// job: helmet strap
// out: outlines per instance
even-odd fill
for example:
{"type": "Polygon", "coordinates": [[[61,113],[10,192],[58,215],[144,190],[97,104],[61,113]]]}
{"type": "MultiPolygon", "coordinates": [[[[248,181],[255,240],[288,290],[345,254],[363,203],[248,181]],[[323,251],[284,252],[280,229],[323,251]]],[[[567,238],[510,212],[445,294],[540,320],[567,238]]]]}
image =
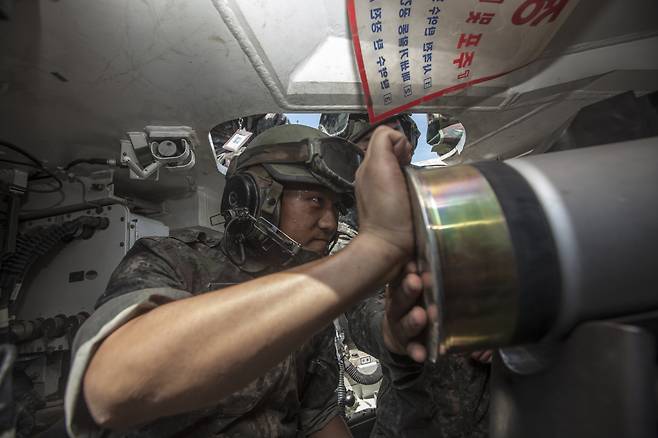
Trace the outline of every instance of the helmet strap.
{"type": "Polygon", "coordinates": [[[283,191],[283,185],[273,180],[270,186],[265,195],[264,200],[261,207],[261,211],[266,213],[270,215],[270,217],[274,217],[277,207],[280,202],[283,191]]]}

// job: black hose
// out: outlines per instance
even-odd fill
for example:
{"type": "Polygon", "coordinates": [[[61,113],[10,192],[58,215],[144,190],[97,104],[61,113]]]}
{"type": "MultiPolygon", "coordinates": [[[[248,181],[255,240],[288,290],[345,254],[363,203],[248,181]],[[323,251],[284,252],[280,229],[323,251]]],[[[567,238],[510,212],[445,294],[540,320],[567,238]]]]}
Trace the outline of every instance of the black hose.
{"type": "Polygon", "coordinates": [[[346,387],[344,381],[344,376],[345,368],[342,360],[337,362],[339,366],[338,373],[339,371],[338,378],[338,383],[336,391],[337,397],[337,401],[340,413],[344,416],[345,414],[345,408],[346,404],[347,392],[346,387]]]}
{"type": "Polygon", "coordinates": [[[375,371],[371,374],[365,374],[361,372],[349,361],[347,357],[343,357],[343,361],[342,359],[344,369],[351,378],[356,382],[363,385],[371,385],[376,383],[380,381],[383,377],[382,368],[379,362],[375,371]]]}
{"type": "Polygon", "coordinates": [[[44,165],[34,156],[28,152],[12,143],[8,142],[4,140],[0,140],[0,145],[17,152],[27,158],[35,164],[40,168],[43,169],[44,165]]]}
{"type": "Polygon", "coordinates": [[[67,171],[71,168],[79,164],[91,164],[104,165],[108,165],[108,159],[100,158],[85,158],[83,159],[76,159],[67,164],[64,168],[65,171],[67,171]]]}
{"type": "MultiPolygon", "coordinates": [[[[62,190],[63,186],[63,184],[61,180],[51,172],[45,168],[43,168],[40,170],[44,172],[47,174],[47,178],[51,178],[54,179],[57,184],[57,187],[44,190],[30,188],[28,191],[38,193],[53,193],[62,190]]],[[[40,178],[38,179],[42,179],[44,178],[40,178]]]]}
{"type": "MultiPolygon", "coordinates": [[[[45,168],[42,162],[38,160],[35,156],[21,148],[11,143],[4,140],[0,140],[0,146],[2,146],[12,150],[22,155],[27,158],[34,163],[33,167],[37,168],[48,175],[49,178],[53,178],[57,184],[57,187],[45,190],[28,189],[30,191],[40,193],[51,193],[59,191],[63,188],[63,184],[61,180],[55,176],[52,172],[45,168]]],[[[26,163],[21,163],[15,162],[13,164],[30,165],[26,163]]],[[[3,160],[4,161],[10,162],[14,160],[3,160]]]]}
{"type": "Polygon", "coordinates": [[[21,166],[25,166],[33,168],[40,170],[42,170],[42,166],[34,165],[36,164],[26,162],[8,159],[0,159],[0,162],[5,163],[17,165],[21,166]]]}

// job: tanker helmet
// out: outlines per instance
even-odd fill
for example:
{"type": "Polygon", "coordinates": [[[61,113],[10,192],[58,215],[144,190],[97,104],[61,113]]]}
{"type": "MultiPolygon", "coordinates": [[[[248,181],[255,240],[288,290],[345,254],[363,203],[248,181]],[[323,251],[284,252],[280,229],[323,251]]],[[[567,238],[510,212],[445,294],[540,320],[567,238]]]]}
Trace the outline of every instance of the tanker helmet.
{"type": "Polygon", "coordinates": [[[284,186],[291,184],[304,184],[321,186],[339,195],[340,203],[346,207],[353,203],[353,188],[355,172],[361,162],[362,153],[356,146],[340,138],[329,136],[316,129],[300,125],[284,125],[270,128],[252,140],[241,154],[233,158],[226,174],[227,178],[221,205],[221,212],[225,220],[224,250],[233,262],[245,270],[261,270],[250,266],[249,258],[283,267],[309,260],[308,252],[279,228],[280,211],[284,186]]]}

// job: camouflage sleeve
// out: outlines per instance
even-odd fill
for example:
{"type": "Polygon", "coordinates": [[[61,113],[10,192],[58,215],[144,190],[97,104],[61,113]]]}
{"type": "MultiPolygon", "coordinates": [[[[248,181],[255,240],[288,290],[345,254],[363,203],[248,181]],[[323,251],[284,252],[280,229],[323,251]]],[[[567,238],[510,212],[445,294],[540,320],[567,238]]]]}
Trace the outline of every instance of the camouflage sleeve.
{"type": "Polygon", "coordinates": [[[402,388],[414,383],[422,375],[423,365],[415,362],[406,356],[395,354],[389,351],[384,344],[382,329],[385,305],[385,293],[383,290],[374,295],[360,302],[346,313],[350,336],[359,349],[368,353],[377,358],[382,365],[384,372],[388,374],[393,387],[402,388]]]}
{"type": "Polygon", "coordinates": [[[332,325],[318,335],[313,357],[307,369],[302,392],[300,416],[300,426],[304,436],[308,436],[321,430],[339,413],[336,391],[338,380],[338,367],[334,343],[334,330],[332,325]]]}
{"type": "Polygon", "coordinates": [[[184,283],[165,256],[158,254],[156,240],[142,239],[134,245],[112,275],[106,291],[100,299],[96,310],[80,328],[73,343],[71,355],[71,366],[65,396],[65,409],[67,429],[70,436],[95,436],[101,432],[90,414],[82,393],[82,383],[88,364],[101,343],[116,330],[130,320],[162,304],[191,296],[184,289],[184,283]]]}
{"type": "Polygon", "coordinates": [[[128,293],[140,290],[161,287],[167,287],[180,290],[189,290],[185,276],[178,271],[178,267],[184,263],[176,260],[181,258],[183,251],[183,244],[173,239],[167,238],[142,238],[137,241],[122,260],[111,276],[106,289],[97,302],[97,308],[113,298],[128,293]]]}

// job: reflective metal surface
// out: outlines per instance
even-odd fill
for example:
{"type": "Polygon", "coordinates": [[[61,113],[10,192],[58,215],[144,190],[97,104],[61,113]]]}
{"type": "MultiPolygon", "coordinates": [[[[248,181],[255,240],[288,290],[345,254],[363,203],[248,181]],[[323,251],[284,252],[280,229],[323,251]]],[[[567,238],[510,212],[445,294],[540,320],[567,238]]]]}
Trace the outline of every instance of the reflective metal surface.
{"type": "Polygon", "coordinates": [[[456,166],[455,167],[427,169],[407,168],[406,172],[414,217],[419,267],[424,282],[424,300],[430,319],[427,340],[430,361],[436,360],[437,355],[450,351],[461,351],[503,345],[512,338],[517,324],[519,287],[513,249],[504,215],[494,193],[485,178],[472,166],[456,166]]]}

